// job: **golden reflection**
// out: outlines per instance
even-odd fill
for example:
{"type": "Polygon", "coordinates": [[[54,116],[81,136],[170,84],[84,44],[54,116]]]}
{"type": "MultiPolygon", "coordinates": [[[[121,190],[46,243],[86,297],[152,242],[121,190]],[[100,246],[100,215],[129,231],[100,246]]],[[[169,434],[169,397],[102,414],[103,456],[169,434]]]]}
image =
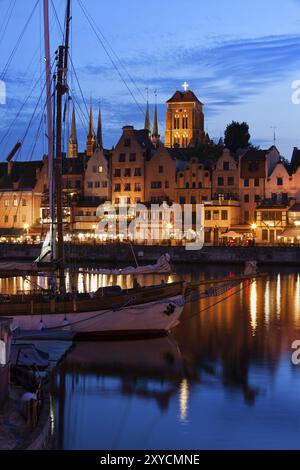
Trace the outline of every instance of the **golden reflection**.
{"type": "Polygon", "coordinates": [[[255,336],[257,327],[257,282],[255,281],[251,284],[250,291],[250,313],[251,319],[252,335],[255,336]]]}
{"type": "Polygon", "coordinates": [[[276,290],[276,314],[278,319],[280,319],[281,310],[281,306],[280,301],[281,303],[281,277],[279,273],[277,277],[276,290]]]}
{"type": "Polygon", "coordinates": [[[300,274],[298,274],[297,277],[295,285],[294,304],[294,312],[295,324],[298,328],[300,325],[300,274]]]}
{"type": "Polygon", "coordinates": [[[269,326],[270,320],[270,283],[269,279],[266,283],[265,289],[264,302],[265,324],[267,326],[269,326]]]}
{"type": "Polygon", "coordinates": [[[180,421],[184,423],[188,422],[187,421],[187,419],[189,404],[189,399],[190,395],[189,384],[187,379],[183,379],[180,385],[180,395],[179,399],[180,409],[180,421]]]}

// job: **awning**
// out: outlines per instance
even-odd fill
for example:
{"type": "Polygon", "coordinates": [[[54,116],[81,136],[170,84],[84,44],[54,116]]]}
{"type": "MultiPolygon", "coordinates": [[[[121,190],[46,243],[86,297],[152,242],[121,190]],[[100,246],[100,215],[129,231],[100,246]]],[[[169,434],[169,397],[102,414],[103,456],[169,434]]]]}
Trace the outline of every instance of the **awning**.
{"type": "Polygon", "coordinates": [[[300,229],[294,228],[288,228],[282,232],[279,236],[282,238],[300,238],[300,229]]]}
{"type": "Polygon", "coordinates": [[[220,236],[222,239],[222,237],[226,238],[224,237],[231,238],[241,238],[243,235],[241,233],[237,233],[237,232],[231,230],[231,231],[225,233],[220,236]]]}
{"type": "Polygon", "coordinates": [[[15,228],[0,228],[0,236],[19,236],[23,234],[24,232],[24,230],[15,228]]]}

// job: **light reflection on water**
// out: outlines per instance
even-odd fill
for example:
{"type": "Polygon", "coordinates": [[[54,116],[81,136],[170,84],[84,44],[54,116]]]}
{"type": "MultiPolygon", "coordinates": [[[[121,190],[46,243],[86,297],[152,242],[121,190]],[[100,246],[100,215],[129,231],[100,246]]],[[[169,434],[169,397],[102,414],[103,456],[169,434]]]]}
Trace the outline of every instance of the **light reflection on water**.
{"type": "MultiPolygon", "coordinates": [[[[300,337],[300,272],[296,269],[281,269],[279,274],[274,268],[267,278],[257,279],[235,295],[207,310],[207,306],[215,303],[215,299],[208,299],[186,307],[180,324],[170,337],[149,340],[89,343],[79,342],[57,371],[53,379],[52,390],[55,419],[55,447],[66,449],[238,449],[251,448],[263,449],[300,448],[300,409],[299,404],[300,368],[291,364],[291,343],[300,337]]],[[[180,272],[186,279],[194,281],[208,277],[228,275],[228,267],[179,267],[180,272]]],[[[76,280],[82,289],[115,283],[117,279],[98,275],[79,275],[76,280]]],[[[130,277],[119,277],[120,285],[130,287],[130,277]]],[[[19,288],[20,280],[9,280],[14,289],[19,288]]],[[[239,272],[241,268],[235,267],[231,271],[239,272]]],[[[158,280],[150,277],[149,284],[158,280]]]]}

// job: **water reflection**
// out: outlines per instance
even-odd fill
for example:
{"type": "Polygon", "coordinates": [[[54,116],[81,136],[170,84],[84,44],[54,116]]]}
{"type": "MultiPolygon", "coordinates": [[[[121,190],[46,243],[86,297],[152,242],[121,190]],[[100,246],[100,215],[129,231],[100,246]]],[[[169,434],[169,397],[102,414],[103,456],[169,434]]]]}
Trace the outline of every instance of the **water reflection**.
{"type": "MultiPolygon", "coordinates": [[[[53,379],[52,389],[55,420],[55,446],[62,449],[161,449],[221,449],[244,448],[272,449],[289,448],[299,449],[300,413],[299,402],[300,368],[291,365],[291,343],[300,337],[300,273],[289,269],[270,272],[268,278],[258,279],[233,296],[225,294],[222,301],[209,310],[205,308],[215,303],[215,299],[205,299],[194,305],[187,305],[180,324],[171,337],[148,341],[88,343],[78,343],[72,352],[62,364],[53,379]]],[[[179,267],[180,274],[188,280],[196,281],[200,279],[227,275],[230,269],[211,266],[204,268],[179,267]]],[[[91,274],[87,276],[81,272],[76,278],[83,288],[115,282],[114,278],[91,274]]],[[[132,279],[123,276],[116,279],[124,285],[130,285],[132,279]]],[[[233,267],[230,271],[239,272],[240,267],[233,267]]],[[[150,277],[146,282],[153,283],[154,279],[150,277]]]]}

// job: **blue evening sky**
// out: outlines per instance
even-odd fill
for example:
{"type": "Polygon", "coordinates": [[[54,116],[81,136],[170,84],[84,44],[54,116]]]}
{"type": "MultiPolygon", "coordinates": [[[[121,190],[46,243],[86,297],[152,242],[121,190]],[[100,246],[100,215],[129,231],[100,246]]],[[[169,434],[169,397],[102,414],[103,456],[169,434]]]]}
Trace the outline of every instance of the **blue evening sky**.
{"type": "MultiPolygon", "coordinates": [[[[96,115],[99,98],[102,104],[104,141],[106,148],[116,144],[122,125],[132,124],[138,128],[143,126],[145,103],[148,86],[150,103],[155,103],[154,90],[158,93],[161,134],[164,136],[165,102],[186,79],[191,88],[205,105],[206,129],[211,137],[219,138],[228,123],[233,120],[248,121],[253,142],[266,148],[272,144],[273,134],[272,126],[276,126],[277,146],[285,157],[290,158],[294,146],[300,146],[300,105],[292,104],[292,82],[300,79],[300,0],[253,0],[249,3],[238,0],[216,0],[209,2],[201,0],[153,0],[146,2],[139,0],[84,0],[83,3],[100,29],[107,49],[113,48],[112,56],[127,86],[123,82],[87,21],[79,5],[79,0],[73,0],[72,39],[72,58],[87,106],[92,98],[96,115]]],[[[42,0],[33,14],[25,34],[13,57],[9,67],[5,67],[36,0],[16,0],[11,21],[5,31],[2,19],[13,0],[0,0],[0,78],[7,83],[7,105],[0,105],[0,160],[4,159],[10,148],[24,135],[44,81],[37,79],[43,73],[42,0]],[[28,96],[28,100],[16,122],[13,121],[28,96]]],[[[45,146],[43,123],[39,134],[37,133],[43,109],[40,103],[19,158],[40,158],[45,146]]],[[[80,148],[84,148],[87,120],[84,103],[80,94],[76,77],[70,73],[70,88],[77,104],[77,120],[80,148]]],[[[59,41],[59,31],[50,0],[52,47],[53,53],[59,41]]],[[[65,0],[53,0],[59,16],[63,20],[65,0]]]]}

